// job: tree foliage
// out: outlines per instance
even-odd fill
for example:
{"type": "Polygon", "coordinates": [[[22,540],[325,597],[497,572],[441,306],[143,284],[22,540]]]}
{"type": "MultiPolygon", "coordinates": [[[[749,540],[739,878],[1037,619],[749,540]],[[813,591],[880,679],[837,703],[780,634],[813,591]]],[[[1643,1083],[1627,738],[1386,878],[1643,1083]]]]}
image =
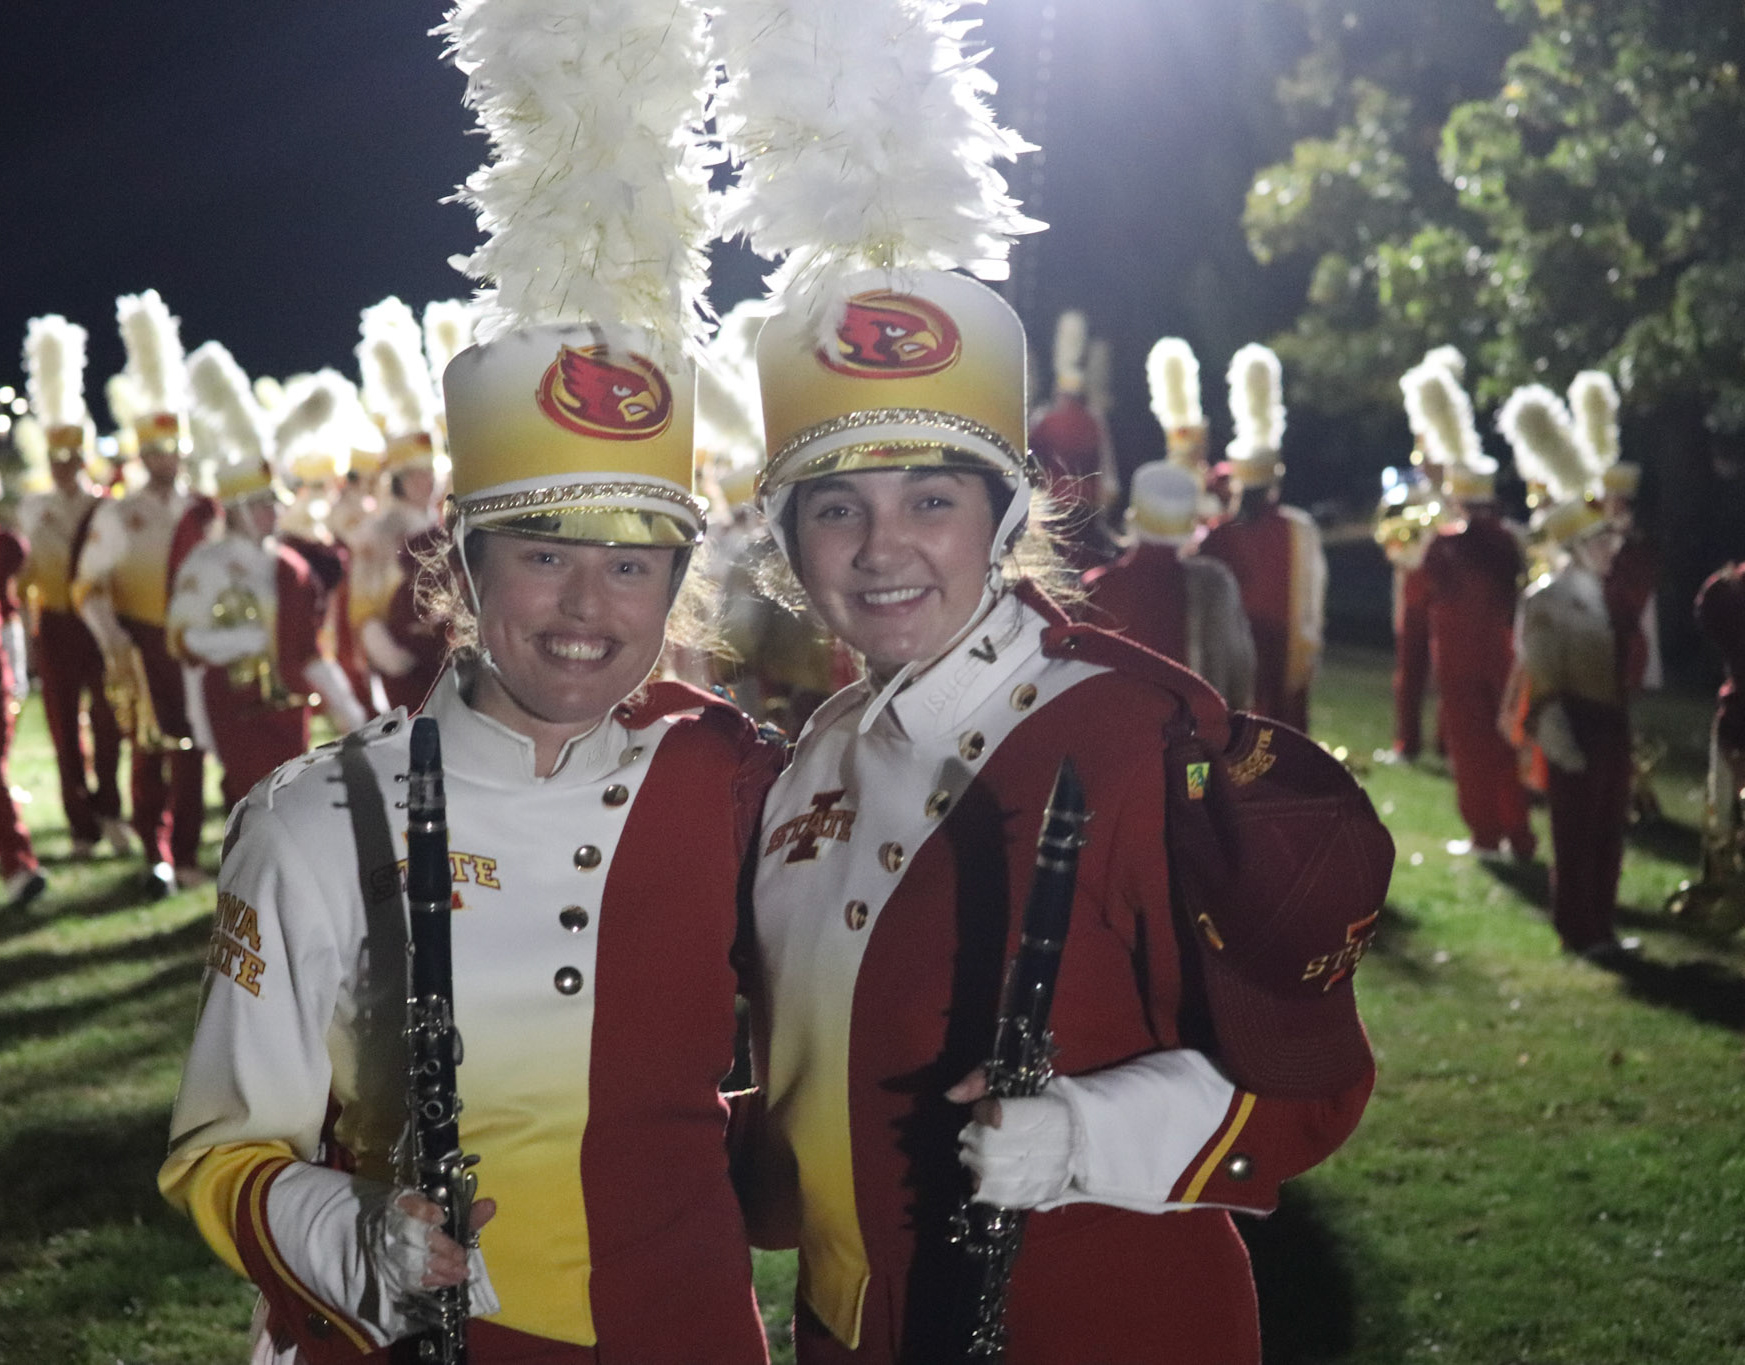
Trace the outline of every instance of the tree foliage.
{"type": "Polygon", "coordinates": [[[1392,381],[1429,346],[1451,341],[1468,353],[1480,401],[1495,401],[1518,384],[1537,379],[1560,387],[1579,369],[1601,364],[1617,373],[1633,408],[1698,407],[1714,431],[1745,432],[1745,114],[1739,71],[1745,60],[1745,10],[1731,0],[1319,0],[1273,0],[1308,16],[1312,51],[1280,87],[1280,98],[1321,127],[1296,145],[1290,161],[1264,169],[1253,181],[1244,218],[1252,250],[1262,262],[1306,254],[1317,260],[1303,314],[1280,348],[1298,370],[1306,399],[1327,412],[1360,412],[1384,398],[1397,403],[1392,381]]]}

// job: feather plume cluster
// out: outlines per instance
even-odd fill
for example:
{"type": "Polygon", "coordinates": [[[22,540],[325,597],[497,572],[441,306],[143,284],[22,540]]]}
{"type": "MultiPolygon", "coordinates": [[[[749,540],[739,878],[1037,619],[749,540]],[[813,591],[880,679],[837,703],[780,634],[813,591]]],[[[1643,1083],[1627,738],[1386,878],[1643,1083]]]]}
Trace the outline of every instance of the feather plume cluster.
{"type": "Polygon", "coordinates": [[[293,378],[286,387],[285,405],[272,433],[273,447],[280,467],[293,470],[300,455],[311,451],[333,458],[343,473],[355,435],[365,431],[379,443],[379,434],[362,405],[356,387],[348,379],[329,367],[293,378]]]}
{"type": "Polygon", "coordinates": [[[727,78],[714,103],[722,143],[741,167],[738,185],[726,194],[721,235],[741,235],[762,257],[787,260],[765,281],[777,297],[791,293],[808,299],[821,334],[833,330],[847,296],[846,279],[860,270],[962,269],[989,281],[1007,277],[1011,238],[1044,226],[1024,215],[993,163],[1032,149],[1021,137],[997,124],[987,101],[995,84],[964,44],[979,20],[952,20],[961,0],[738,0],[714,17],[713,32],[727,78]]]}
{"type": "Polygon", "coordinates": [[[468,79],[465,99],[491,143],[491,157],[454,196],[473,209],[487,241],[454,265],[484,285],[476,334],[482,342],[531,324],[592,322],[612,340],[624,324],[647,328],[662,350],[697,352],[706,318],[707,244],[711,233],[709,169],[716,157],[701,140],[709,72],[705,13],[699,0],[459,0],[436,31],[448,40],[445,54],[468,79]]]}
{"type": "Polygon", "coordinates": [[[1179,337],[1165,337],[1156,342],[1148,353],[1146,367],[1151,409],[1165,431],[1204,425],[1198,360],[1188,342],[1179,337]]]}
{"type": "Polygon", "coordinates": [[[179,333],[180,320],[172,315],[157,292],[149,289],[138,295],[121,296],[117,301],[117,321],[127,357],[126,371],[138,389],[141,416],[182,412],[186,405],[188,380],[185,356],[179,333]]]}
{"type": "Polygon", "coordinates": [[[432,430],[438,405],[424,354],[421,330],[409,306],[392,296],[362,311],[360,319],[361,339],[357,349],[363,404],[383,426],[386,436],[394,438],[432,430]]]}
{"type": "Polygon", "coordinates": [[[1085,383],[1085,364],[1088,341],[1088,324],[1085,316],[1080,310],[1070,309],[1061,313],[1056,320],[1052,352],[1053,373],[1056,391],[1066,393],[1082,393],[1085,383]]]}
{"type": "Polygon", "coordinates": [[[87,330],[56,313],[28,321],[24,349],[27,391],[32,412],[45,427],[83,426],[87,417],[84,389],[87,330]]]}
{"type": "Polygon", "coordinates": [[[1239,458],[1280,452],[1287,417],[1283,400],[1282,368],[1276,355],[1270,348],[1258,343],[1249,343],[1238,350],[1232,358],[1228,373],[1229,393],[1235,436],[1230,448],[1232,456],[1239,458]]]}
{"type": "Polygon", "coordinates": [[[47,433],[44,424],[32,414],[26,414],[15,421],[10,432],[11,442],[25,470],[29,472],[28,481],[36,483],[38,474],[45,477],[49,462],[49,449],[47,433]]]}
{"type": "Polygon", "coordinates": [[[1497,416],[1497,426],[1513,450],[1516,466],[1523,479],[1546,487],[1559,502],[1583,495],[1595,472],[1582,450],[1568,409],[1563,399],[1545,386],[1534,384],[1515,389],[1497,416]]]}
{"type": "Polygon", "coordinates": [[[1427,359],[1404,374],[1400,381],[1411,429],[1429,446],[1425,453],[1436,463],[1450,467],[1458,465],[1479,468],[1485,461],[1470,399],[1454,374],[1443,366],[1427,359]]]}
{"type": "Polygon", "coordinates": [[[128,431],[139,420],[149,414],[137,384],[125,370],[109,377],[104,386],[104,393],[114,429],[118,431],[128,431]]]}
{"type": "Polygon", "coordinates": [[[1595,468],[1603,470],[1617,463],[1620,453],[1618,412],[1620,405],[1619,393],[1610,374],[1599,370],[1586,370],[1576,375],[1568,391],[1568,402],[1576,423],[1578,434],[1595,468]]]}
{"type": "Polygon", "coordinates": [[[425,355],[433,385],[440,394],[443,376],[449,364],[458,353],[473,343],[475,309],[468,300],[434,300],[426,305],[422,318],[425,355]]]}
{"type": "Polygon", "coordinates": [[[264,457],[267,425],[248,378],[227,348],[217,341],[207,341],[188,356],[188,373],[195,430],[202,430],[223,459],[256,463],[264,457]]]}
{"type": "Polygon", "coordinates": [[[1435,365],[1447,371],[1457,383],[1463,383],[1467,366],[1463,353],[1456,347],[1450,344],[1445,344],[1433,348],[1426,352],[1421,363],[1428,365],[1435,365]]]}

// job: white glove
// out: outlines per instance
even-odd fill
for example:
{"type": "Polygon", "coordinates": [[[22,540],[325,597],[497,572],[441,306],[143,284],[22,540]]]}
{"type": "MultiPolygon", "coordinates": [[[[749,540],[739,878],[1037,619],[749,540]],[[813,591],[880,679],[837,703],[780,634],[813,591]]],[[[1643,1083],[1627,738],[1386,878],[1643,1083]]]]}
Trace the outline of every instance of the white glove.
{"type": "MultiPolygon", "coordinates": [[[[399,1205],[413,1192],[320,1167],[297,1163],[276,1176],[267,1194],[266,1217],[275,1243],[289,1271],[310,1293],[367,1326],[380,1346],[419,1329],[416,1304],[428,1266],[433,1225],[422,1223],[399,1205]]],[[[495,1313],[500,1307],[478,1247],[468,1249],[470,1312],[475,1316],[495,1313]]]]}
{"type": "Polygon", "coordinates": [[[369,719],[344,672],[334,660],[317,657],[305,665],[303,670],[304,680],[311,690],[320,696],[323,709],[338,731],[343,734],[361,727],[369,719]]]}
{"type": "Polygon", "coordinates": [[[1566,711],[1559,702],[1550,702],[1539,712],[1535,727],[1535,738],[1549,763],[1564,771],[1578,774],[1586,771],[1587,761],[1574,735],[1566,711]]]}
{"type": "Polygon", "coordinates": [[[1083,1144],[1070,1104],[1060,1092],[1058,1079],[1036,1097],[1000,1099],[1001,1122],[997,1128],[973,1120],[958,1133],[961,1163],[978,1177],[975,1201],[1010,1208],[1031,1209],[1064,1195],[1074,1174],[1074,1158],[1083,1144]]]}
{"type": "Polygon", "coordinates": [[[268,638],[265,629],[257,624],[222,627],[202,626],[189,628],[182,635],[183,651],[198,662],[213,666],[225,667],[241,660],[261,656],[267,652],[268,638]]]}
{"type": "Polygon", "coordinates": [[[384,622],[377,618],[372,618],[364,622],[359,632],[359,638],[368,661],[375,670],[388,677],[399,678],[410,672],[417,662],[417,656],[405,649],[396,641],[384,622]]]}

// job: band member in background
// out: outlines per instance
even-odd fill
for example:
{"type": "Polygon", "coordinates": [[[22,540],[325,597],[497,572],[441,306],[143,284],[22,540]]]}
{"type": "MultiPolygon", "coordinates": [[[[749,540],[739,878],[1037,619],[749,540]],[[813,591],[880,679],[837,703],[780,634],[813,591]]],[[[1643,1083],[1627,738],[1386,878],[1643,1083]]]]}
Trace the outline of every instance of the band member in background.
{"type": "Polygon", "coordinates": [[[1535,384],[1516,391],[1499,415],[1499,425],[1518,453],[1530,449],[1552,498],[1540,522],[1541,535],[1562,554],[1561,567],[1531,587],[1522,602],[1517,629],[1517,656],[1527,729],[1548,762],[1548,791],[1553,849],[1552,920],[1565,950],[1607,963],[1640,945],[1615,934],[1615,912],[1632,773],[1630,725],[1619,644],[1605,598],[1604,579],[1621,537],[1588,493],[1599,476],[1583,453],[1563,399],[1535,384]]]}
{"type": "Polygon", "coordinates": [[[776,757],[737,707],[682,683],[650,682],[704,517],[692,490],[692,369],[681,357],[706,277],[697,203],[626,191],[648,174],[646,147],[669,148],[671,184],[701,195],[708,155],[692,138],[702,122],[702,9],[680,24],[664,13],[646,62],[613,60],[650,29],[636,6],[579,8],[562,30],[507,30],[497,9],[458,9],[444,28],[458,51],[488,54],[468,65],[469,95],[504,159],[554,168],[534,203],[489,175],[474,178],[480,215],[494,230],[480,258],[544,263],[499,285],[488,341],[460,354],[444,376],[454,489],[429,586],[459,645],[423,708],[439,724],[453,885],[453,1014],[466,1046],[458,1077],[460,1147],[479,1157],[478,1247],[471,1255],[433,1227],[436,1205],[403,1184],[392,1154],[406,1117],[404,814],[410,719],[398,709],[260,783],[231,817],[206,989],[159,1184],[221,1256],[260,1286],[266,1303],[256,1361],[359,1359],[410,1333],[419,1290],[470,1282],[469,1358],[475,1364],[761,1365],[767,1358],[742,1219],[728,1171],[722,1078],[734,1060],[738,875],[776,757]],[[629,246],[620,274],[577,271],[570,234],[539,235],[558,220],[629,246]],[[558,71],[571,83],[543,109],[613,111],[611,140],[595,117],[515,118],[558,71]],[[657,290],[641,264],[653,259],[688,272],[657,290]],[[649,403],[599,403],[631,382],[649,403]],[[515,54],[537,49],[538,69],[519,71],[515,54]],[[574,223],[583,202],[603,220],[574,223]]]}
{"type": "Polygon", "coordinates": [[[1184,665],[1207,680],[1233,709],[1246,709],[1251,702],[1255,667],[1254,644],[1234,574],[1218,559],[1190,553],[1201,494],[1199,479],[1175,464],[1159,461],[1143,465],[1134,473],[1127,522],[1134,545],[1113,563],[1092,569],[1083,576],[1091,607],[1086,618],[1184,665]]]}
{"type": "Polygon", "coordinates": [[[74,571],[73,600],[104,654],[106,686],[127,702],[133,724],[122,726],[131,741],[131,822],[145,849],[147,891],[159,896],[211,881],[197,861],[204,809],[202,752],[194,745],[186,711],[181,667],[167,652],[164,630],[170,587],[182,559],[202,537],[217,512],[211,501],[190,492],[183,474],[187,393],[186,361],[179,338],[179,325],[154,290],[118,299],[118,315],[131,375],[142,396],[143,415],[135,423],[140,459],[148,475],[144,486],[122,498],[102,500],[95,511],[74,571]]]}
{"type": "Polygon", "coordinates": [[[1448,371],[1427,363],[1410,372],[1404,382],[1422,427],[1427,456],[1442,473],[1443,524],[1430,539],[1421,564],[1427,632],[1438,696],[1437,729],[1446,746],[1459,812],[1470,833],[1470,847],[1483,856],[1510,855],[1525,862],[1537,849],[1515,751],[1498,726],[1514,665],[1513,630],[1525,567],[1517,535],[1501,518],[1495,490],[1496,462],[1483,452],[1467,394],[1448,371]]]}
{"type": "MultiPolygon", "coordinates": [[[[0,649],[0,909],[20,910],[41,895],[48,885],[36,858],[28,829],[11,795],[9,763],[16,722],[14,703],[28,695],[28,681],[18,673],[22,659],[15,663],[12,650],[0,649]]],[[[28,544],[14,531],[0,525],[0,630],[18,620],[20,611],[15,582],[28,554],[28,544]]]]}
{"type": "Polygon", "coordinates": [[[1308,697],[1321,652],[1327,568],[1319,533],[1308,513],[1279,502],[1280,456],[1285,425],[1281,370],[1276,356],[1266,347],[1251,343],[1235,353],[1229,371],[1230,399],[1236,434],[1228,453],[1241,498],[1234,516],[1206,534],[1199,552],[1228,564],[1237,579],[1253,636],[1257,658],[1253,710],[1307,733],[1309,725],[1308,697]]]}
{"type": "Polygon", "coordinates": [[[117,856],[127,856],[137,843],[122,817],[118,776],[122,738],[103,690],[103,657],[90,631],[72,606],[72,566],[99,498],[88,472],[90,418],[84,396],[86,330],[55,314],[30,321],[24,349],[31,406],[46,437],[44,455],[51,486],[21,498],[18,524],[30,551],[18,576],[32,628],[34,663],[40,682],[44,716],[55,754],[60,793],[75,862],[90,858],[101,838],[117,856]],[[88,717],[90,743],[86,744],[80,713],[88,717]]]}
{"type": "Polygon", "coordinates": [[[1107,561],[1116,552],[1106,513],[1119,497],[1119,476],[1107,427],[1088,401],[1086,359],[1089,337],[1086,316],[1078,310],[1065,310],[1057,320],[1052,353],[1054,392],[1051,401],[1032,416],[1029,429],[1029,448],[1041,465],[1050,498],[1060,510],[1062,529],[1073,564],[1082,569],[1107,561]]]}

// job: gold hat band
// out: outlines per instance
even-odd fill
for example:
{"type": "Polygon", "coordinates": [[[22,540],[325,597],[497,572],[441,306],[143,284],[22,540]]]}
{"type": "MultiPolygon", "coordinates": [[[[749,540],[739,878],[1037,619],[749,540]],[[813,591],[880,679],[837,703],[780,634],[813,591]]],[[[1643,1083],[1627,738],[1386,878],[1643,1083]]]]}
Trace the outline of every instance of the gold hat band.
{"type": "Polygon", "coordinates": [[[1021,473],[1033,483],[1039,478],[1035,463],[992,427],[957,414],[928,409],[894,408],[861,410],[835,417],[794,434],[769,460],[757,484],[760,500],[776,489],[793,482],[856,469],[941,466],[987,469],[1006,474],[1021,473]],[[911,434],[836,446],[808,456],[807,448],[829,438],[873,427],[908,427],[911,434]],[[930,427],[934,432],[955,434],[990,447],[1007,465],[1002,469],[994,456],[920,434],[930,427]],[[889,452],[902,452],[902,460],[890,458],[889,452]]]}
{"type": "Polygon", "coordinates": [[[703,504],[691,494],[663,484],[621,481],[617,482],[585,482],[456,500],[457,511],[475,526],[529,537],[628,545],[690,545],[700,540],[705,522],[703,504]],[[629,500],[670,503],[671,511],[622,505],[629,500]]]}

